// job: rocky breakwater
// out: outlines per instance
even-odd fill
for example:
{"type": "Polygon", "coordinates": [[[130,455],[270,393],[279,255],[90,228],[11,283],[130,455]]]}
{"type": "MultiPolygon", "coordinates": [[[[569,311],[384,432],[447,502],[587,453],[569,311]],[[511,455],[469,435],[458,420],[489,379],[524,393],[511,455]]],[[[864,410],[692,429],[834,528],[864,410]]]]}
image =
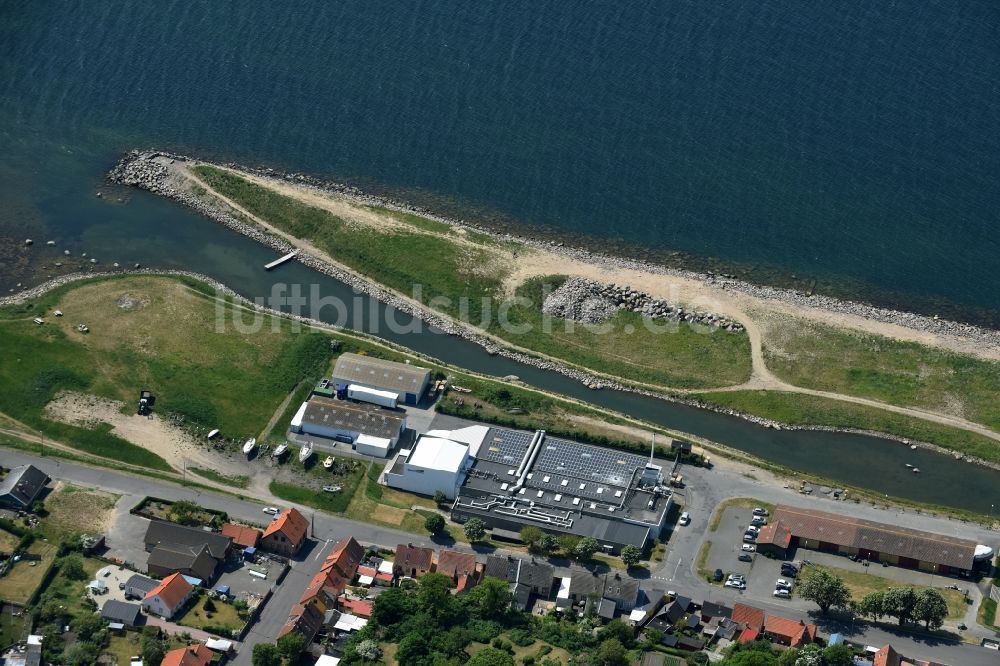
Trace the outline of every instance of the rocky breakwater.
{"type": "Polygon", "coordinates": [[[583,278],[575,277],[569,279],[545,298],[542,309],[546,314],[585,323],[601,323],[623,310],[638,313],[650,319],[684,322],[737,332],[744,331],[743,325],[720,315],[694,310],[690,310],[625,286],[598,282],[583,278]]]}

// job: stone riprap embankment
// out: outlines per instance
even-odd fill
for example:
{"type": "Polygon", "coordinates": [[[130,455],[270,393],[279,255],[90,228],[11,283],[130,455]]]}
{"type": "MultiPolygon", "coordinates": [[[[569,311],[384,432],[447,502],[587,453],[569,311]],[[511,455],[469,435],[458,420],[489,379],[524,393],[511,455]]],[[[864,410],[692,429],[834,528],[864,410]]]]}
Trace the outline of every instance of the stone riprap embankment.
{"type": "MultiPolygon", "coordinates": [[[[334,193],[360,204],[381,206],[396,211],[415,214],[462,229],[484,233],[499,241],[516,242],[610,269],[629,269],[695,280],[723,289],[740,292],[758,298],[783,302],[791,305],[862,317],[870,320],[902,326],[913,330],[941,335],[962,337],[981,349],[990,350],[1000,347],[1000,331],[948,320],[788,289],[753,284],[726,274],[706,274],[654,264],[625,257],[607,255],[553,241],[513,235],[501,229],[440,215],[421,207],[364,192],[356,187],[295,172],[280,172],[273,169],[229,163],[225,166],[261,177],[287,182],[320,191],[334,193]]],[[[197,162],[191,158],[163,153],[133,151],[123,161],[153,155],[163,155],[180,160],[197,162]]]]}
{"type": "Polygon", "coordinates": [[[638,313],[650,319],[683,322],[723,329],[734,332],[743,332],[743,325],[717,314],[691,310],[622,285],[603,283],[579,277],[568,278],[559,288],[545,296],[542,309],[546,314],[583,323],[596,324],[606,321],[622,310],[638,313]]]}

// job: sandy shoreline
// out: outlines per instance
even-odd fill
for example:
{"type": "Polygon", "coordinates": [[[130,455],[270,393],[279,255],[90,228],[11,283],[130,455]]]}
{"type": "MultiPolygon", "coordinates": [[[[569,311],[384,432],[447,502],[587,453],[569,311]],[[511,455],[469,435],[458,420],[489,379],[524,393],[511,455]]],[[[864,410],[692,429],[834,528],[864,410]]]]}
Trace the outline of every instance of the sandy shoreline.
{"type": "MultiPolygon", "coordinates": [[[[329,199],[343,198],[360,205],[379,205],[402,212],[410,212],[463,229],[484,233],[498,240],[518,242],[535,250],[530,256],[513,260],[514,271],[507,281],[508,289],[533,276],[559,274],[583,277],[599,281],[624,284],[658,297],[745,320],[747,311],[762,310],[937,347],[994,360],[1000,360],[1000,332],[967,324],[818,295],[809,295],[791,290],[752,284],[738,279],[682,270],[637,260],[599,254],[586,250],[509,234],[493,228],[448,218],[401,202],[380,198],[341,184],[324,182],[297,174],[287,174],[230,164],[225,166],[282,190],[313,191],[329,199]]],[[[175,159],[196,164],[204,162],[182,156],[170,155],[175,159]]]]}

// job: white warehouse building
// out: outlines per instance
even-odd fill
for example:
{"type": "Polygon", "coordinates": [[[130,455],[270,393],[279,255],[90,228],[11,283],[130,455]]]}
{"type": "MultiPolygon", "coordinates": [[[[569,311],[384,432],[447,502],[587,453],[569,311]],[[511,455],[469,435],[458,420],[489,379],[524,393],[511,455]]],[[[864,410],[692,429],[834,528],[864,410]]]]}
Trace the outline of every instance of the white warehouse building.
{"type": "Polygon", "coordinates": [[[398,402],[408,405],[417,405],[429,386],[431,371],[426,368],[353,353],[343,353],[336,361],[333,373],[334,381],[339,384],[354,385],[355,389],[362,387],[396,394],[398,402]]]}
{"type": "Polygon", "coordinates": [[[432,430],[420,437],[412,448],[401,450],[391,464],[387,467],[383,477],[386,484],[393,488],[430,496],[440,489],[449,500],[455,498],[488,430],[486,426],[475,426],[454,431],[432,430]]]}
{"type": "Polygon", "coordinates": [[[404,411],[386,409],[370,404],[335,399],[314,395],[309,401],[303,403],[291,421],[290,428],[293,432],[350,442],[359,453],[381,458],[387,457],[406,427],[406,417],[404,411]]]}

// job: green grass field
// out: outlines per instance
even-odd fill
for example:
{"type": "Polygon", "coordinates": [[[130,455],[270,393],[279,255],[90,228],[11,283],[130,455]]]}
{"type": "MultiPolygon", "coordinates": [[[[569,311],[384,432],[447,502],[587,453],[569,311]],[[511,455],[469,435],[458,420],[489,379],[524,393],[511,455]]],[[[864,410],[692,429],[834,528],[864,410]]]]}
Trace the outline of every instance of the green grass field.
{"type": "Polygon", "coordinates": [[[553,291],[566,280],[561,276],[547,276],[530,280],[517,289],[518,302],[509,309],[509,322],[528,331],[520,334],[506,329],[495,319],[489,331],[514,344],[600,372],[624,378],[628,381],[680,388],[705,388],[737,384],[748,380],[751,370],[750,345],[747,335],[718,329],[709,332],[699,331],[684,323],[668,326],[664,321],[648,326],[639,313],[620,311],[598,329],[556,318],[546,318],[540,310],[546,290],[553,291]]]}
{"type": "Polygon", "coordinates": [[[994,440],[979,434],[863,405],[858,405],[838,400],[791,393],[771,391],[733,391],[727,392],[694,394],[690,397],[702,402],[729,408],[793,425],[816,425],[858,429],[892,434],[917,441],[927,442],[987,460],[1000,462],[1000,445],[994,440]]]}
{"type": "Polygon", "coordinates": [[[245,623],[239,616],[233,605],[217,600],[213,600],[214,610],[206,610],[204,605],[209,600],[207,596],[190,604],[176,621],[178,624],[225,635],[227,631],[239,630],[245,623]]]}
{"type": "Polygon", "coordinates": [[[215,190],[277,228],[298,238],[306,239],[341,262],[376,281],[404,294],[414,296],[414,284],[422,287],[418,300],[453,316],[461,313],[457,296],[468,296],[472,320],[478,319],[482,298],[495,297],[503,276],[502,265],[491,250],[473,243],[458,244],[448,238],[421,232],[441,230],[438,223],[411,215],[393,213],[415,230],[395,229],[381,231],[351,224],[328,211],[305,204],[212,166],[194,167],[195,173],[215,190]],[[449,304],[435,305],[434,300],[451,299],[449,304]]]}
{"type": "Polygon", "coordinates": [[[552,327],[544,326],[541,308],[543,282],[556,286],[564,279],[555,276],[531,280],[518,289],[517,297],[531,299],[531,305],[497,299],[509,257],[500,251],[498,242],[480,233],[459,233],[447,224],[409,214],[369,206],[370,211],[390,217],[412,229],[376,231],[374,227],[350,223],[328,211],[308,205],[215,167],[198,165],[193,171],[220,193],[286,233],[311,242],[331,256],[373,280],[453,316],[483,328],[513,344],[632,382],[680,388],[705,388],[740,383],[750,376],[750,349],[747,335],[717,330],[709,334],[696,331],[684,323],[664,333],[665,326],[650,331],[637,313],[621,312],[610,321],[609,332],[598,332],[578,324],[567,330],[565,320],[552,320],[552,327]],[[511,324],[532,329],[522,334],[499,324],[500,312],[507,312],[511,324]],[[413,285],[421,285],[421,293],[413,293],[413,285]]]}
{"type": "Polygon", "coordinates": [[[303,377],[319,375],[328,365],[331,354],[327,335],[290,332],[287,322],[274,331],[269,320],[260,332],[244,333],[237,329],[227,315],[222,330],[217,330],[216,307],[191,282],[175,278],[134,276],[69,285],[30,305],[0,310],[0,334],[4,340],[7,361],[0,366],[0,404],[4,413],[82,451],[156,469],[169,469],[168,464],[152,452],[111,435],[109,425],[88,429],[45,419],[44,407],[59,391],[74,390],[135,404],[140,389],[150,389],[156,396],[156,412],[182,415],[187,423],[204,428],[219,427],[231,437],[259,433],[281,400],[303,377]],[[85,336],[76,331],[74,322],[87,321],[91,332],[85,336]],[[38,314],[47,318],[44,326],[35,326],[30,319],[38,314]],[[53,307],[66,313],[60,319],[48,315],[53,307]]]}
{"type": "Polygon", "coordinates": [[[1000,431],[1000,403],[996,398],[1000,393],[1000,363],[862,332],[846,331],[823,325],[792,320],[762,317],[761,322],[765,329],[765,356],[768,367],[778,376],[794,385],[875,399],[896,405],[916,407],[956,415],[1000,431]]]}

